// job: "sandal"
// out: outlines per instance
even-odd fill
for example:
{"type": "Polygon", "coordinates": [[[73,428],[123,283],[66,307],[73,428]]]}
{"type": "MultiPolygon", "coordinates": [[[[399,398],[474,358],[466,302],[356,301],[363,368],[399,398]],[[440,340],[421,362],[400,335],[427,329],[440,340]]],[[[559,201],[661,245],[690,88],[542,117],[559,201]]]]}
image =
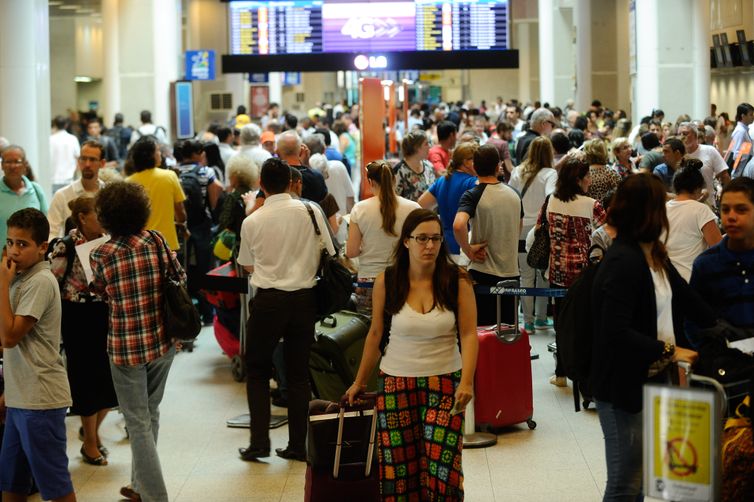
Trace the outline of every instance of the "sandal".
{"type": "Polygon", "coordinates": [[[119,493],[128,500],[132,502],[140,502],[141,498],[139,494],[132,489],[131,486],[126,486],[121,488],[119,493]]]}
{"type": "MultiPolygon", "coordinates": [[[[107,457],[109,456],[109,450],[102,445],[103,444],[98,444],[98,449],[100,452],[102,456],[107,457]]],[[[79,439],[84,442],[84,433],[83,426],[79,428],[79,439]]]]}
{"type": "Polygon", "coordinates": [[[101,454],[97,457],[92,457],[86,454],[84,447],[83,445],[80,451],[82,456],[85,463],[96,466],[104,466],[108,465],[107,459],[101,454]]]}

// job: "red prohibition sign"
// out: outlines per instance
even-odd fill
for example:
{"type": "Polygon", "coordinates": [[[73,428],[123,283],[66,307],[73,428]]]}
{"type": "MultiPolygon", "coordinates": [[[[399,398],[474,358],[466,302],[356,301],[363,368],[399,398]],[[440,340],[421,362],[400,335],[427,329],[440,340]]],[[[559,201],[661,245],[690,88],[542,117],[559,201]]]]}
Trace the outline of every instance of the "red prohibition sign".
{"type": "Polygon", "coordinates": [[[694,446],[684,438],[680,437],[672,439],[667,442],[666,456],[665,460],[671,472],[675,475],[681,477],[685,477],[696,473],[698,469],[698,455],[694,446]]]}

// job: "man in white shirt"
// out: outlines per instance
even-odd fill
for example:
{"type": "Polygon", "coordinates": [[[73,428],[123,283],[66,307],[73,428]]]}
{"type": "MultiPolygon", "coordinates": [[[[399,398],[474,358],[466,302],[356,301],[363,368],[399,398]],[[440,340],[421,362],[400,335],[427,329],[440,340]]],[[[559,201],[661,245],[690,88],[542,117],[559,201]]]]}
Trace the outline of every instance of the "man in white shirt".
{"type": "Polygon", "coordinates": [[[699,144],[698,134],[698,130],[695,124],[690,122],[684,122],[679,125],[678,133],[684,142],[687,157],[694,158],[701,160],[703,165],[700,171],[704,177],[707,193],[707,198],[706,203],[714,208],[715,206],[715,191],[713,179],[717,178],[723,187],[731,180],[730,175],[728,171],[728,167],[720,154],[714,146],[699,144]]]}
{"type": "Polygon", "coordinates": [[[227,167],[229,161],[237,152],[233,147],[234,135],[230,127],[224,126],[218,129],[217,134],[219,143],[218,147],[224,164],[227,167]]]}
{"type": "MultiPolygon", "coordinates": [[[[752,139],[749,133],[749,127],[754,121],[754,106],[748,103],[742,103],[737,106],[736,119],[737,123],[733,132],[727,149],[726,156],[727,161],[731,166],[738,155],[738,153],[744,143],[752,144],[752,139]]],[[[736,177],[740,175],[745,166],[746,162],[741,162],[738,169],[731,176],[736,177]]]]}
{"type": "Polygon", "coordinates": [[[158,143],[166,145],[168,144],[168,140],[166,131],[164,127],[154,125],[152,122],[151,112],[147,110],[143,110],[140,114],[140,118],[142,125],[132,133],[129,147],[133,145],[139,138],[150,135],[155,137],[158,143]]]}
{"type": "Polygon", "coordinates": [[[50,226],[50,232],[49,239],[64,236],[65,222],[72,213],[67,203],[84,195],[94,196],[105,185],[98,177],[99,170],[106,165],[103,143],[93,140],[88,140],[81,145],[81,153],[77,160],[78,167],[81,172],[81,178],[55,192],[51,201],[47,216],[50,226]]]}
{"type": "Polygon", "coordinates": [[[314,290],[320,257],[320,241],[332,256],[336,253],[322,213],[312,207],[315,221],[321,232],[321,239],[316,235],[312,219],[306,206],[288,193],[291,177],[290,165],[280,159],[271,158],[264,163],[261,170],[260,185],[266,196],[265,204],[244,220],[241,230],[240,252],[237,260],[251,275],[251,283],[257,292],[250,307],[246,356],[248,401],[250,412],[251,441],[248,448],[239,448],[241,459],[249,461],[269,456],[271,446],[268,429],[270,416],[269,383],[272,371],[272,354],[280,339],[284,340],[284,355],[288,392],[289,440],[287,448],[276,448],[277,455],[283,458],[304,461],[306,457],[306,442],[308,405],[311,393],[309,384],[308,363],[316,317],[317,301],[314,290]]]}
{"type": "Polygon", "coordinates": [[[50,137],[50,160],[53,176],[53,182],[52,191],[55,192],[66,185],[72,183],[77,164],[77,159],[80,153],[79,141],[76,137],[66,131],[67,119],[62,116],[56,116],[53,122],[53,132],[50,137]]]}

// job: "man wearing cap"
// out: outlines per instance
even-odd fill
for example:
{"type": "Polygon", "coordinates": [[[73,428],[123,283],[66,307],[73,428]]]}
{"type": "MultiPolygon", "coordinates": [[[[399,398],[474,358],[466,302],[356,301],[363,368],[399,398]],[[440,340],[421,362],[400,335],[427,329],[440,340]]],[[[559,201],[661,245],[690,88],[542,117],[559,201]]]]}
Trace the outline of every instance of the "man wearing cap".
{"type": "Polygon", "coordinates": [[[275,134],[271,131],[266,131],[261,134],[260,140],[262,148],[269,152],[270,155],[274,155],[275,149],[275,134]]]}
{"type": "Polygon", "coordinates": [[[553,128],[557,126],[554,116],[551,111],[545,108],[538,108],[532,114],[530,118],[530,128],[525,134],[518,139],[516,150],[516,160],[519,165],[526,158],[529,146],[536,137],[543,136],[549,137],[552,132],[553,128]]]}

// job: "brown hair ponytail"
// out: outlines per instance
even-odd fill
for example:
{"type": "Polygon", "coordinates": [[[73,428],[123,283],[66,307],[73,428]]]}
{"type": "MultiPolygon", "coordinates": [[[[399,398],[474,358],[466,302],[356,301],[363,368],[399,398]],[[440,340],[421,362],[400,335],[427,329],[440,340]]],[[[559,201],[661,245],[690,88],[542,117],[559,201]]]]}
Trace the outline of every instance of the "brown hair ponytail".
{"type": "Polygon", "coordinates": [[[396,213],[398,202],[394,187],[394,177],[392,169],[388,163],[384,161],[372,161],[367,166],[367,178],[378,184],[380,188],[379,194],[380,208],[380,212],[382,216],[382,229],[389,235],[398,236],[395,231],[396,213]]]}

